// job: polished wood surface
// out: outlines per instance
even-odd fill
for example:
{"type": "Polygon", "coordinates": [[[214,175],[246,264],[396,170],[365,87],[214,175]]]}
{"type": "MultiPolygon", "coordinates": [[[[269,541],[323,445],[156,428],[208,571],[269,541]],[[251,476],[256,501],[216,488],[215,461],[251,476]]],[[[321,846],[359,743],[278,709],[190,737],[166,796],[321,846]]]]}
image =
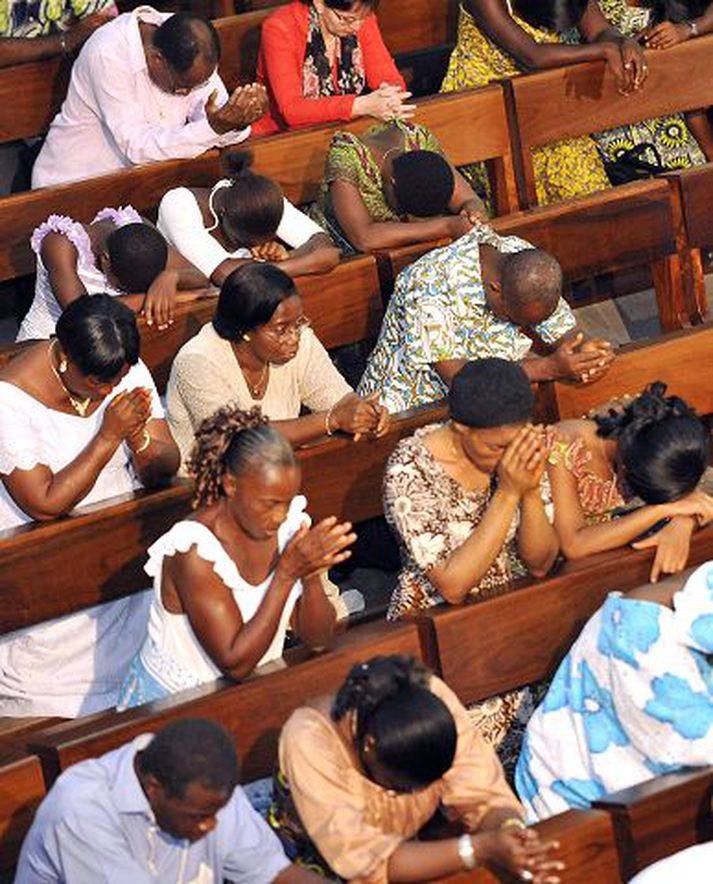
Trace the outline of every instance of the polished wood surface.
{"type": "Polygon", "coordinates": [[[36,756],[26,756],[5,764],[0,769],[0,871],[7,871],[15,864],[24,837],[32,821],[35,812],[46,791],[41,764],[36,756]]]}

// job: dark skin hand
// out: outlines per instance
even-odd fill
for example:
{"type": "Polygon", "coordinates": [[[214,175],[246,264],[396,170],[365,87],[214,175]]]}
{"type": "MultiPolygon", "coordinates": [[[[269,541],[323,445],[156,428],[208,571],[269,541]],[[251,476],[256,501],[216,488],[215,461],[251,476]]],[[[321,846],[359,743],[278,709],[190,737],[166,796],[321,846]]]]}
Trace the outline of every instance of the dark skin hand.
{"type": "Polygon", "coordinates": [[[0,68],[42,60],[67,53],[72,54],[77,52],[89,36],[98,28],[112,19],[114,15],[110,12],[98,12],[74,22],[62,34],[55,34],[37,37],[0,37],[0,68]]]}
{"type": "Polygon", "coordinates": [[[312,648],[322,648],[328,643],[334,628],[335,610],[323,591],[322,572],[348,558],[350,546],[356,538],[349,523],[339,523],[332,517],[310,528],[299,529],[280,555],[278,550],[277,529],[286,516],[292,499],[299,490],[300,472],[298,467],[272,467],[267,469],[255,469],[238,476],[227,473],[223,480],[225,496],[196,515],[218,538],[236,565],[243,579],[255,587],[272,575],[268,589],[256,613],[248,622],[244,622],[232,592],[216,574],[211,563],[200,558],[193,549],[165,560],[162,584],[162,600],[168,611],[186,614],[197,637],[215,664],[227,675],[235,679],[243,678],[252,671],[270,646],[280,623],[287,600],[296,581],[302,580],[303,591],[295,606],[292,621],[293,629],[312,648]]]}
{"type": "Polygon", "coordinates": [[[604,60],[615,78],[619,89],[624,94],[628,94],[640,88],[646,78],[647,72],[642,49],[639,44],[622,36],[605,18],[596,2],[590,0],[577,26],[585,43],[578,45],[551,43],[538,43],[521,28],[509,13],[504,0],[466,0],[464,6],[474,19],[478,27],[492,38],[525,72],[559,67],[586,61],[604,60]]]}
{"type": "MultiPolygon", "coordinates": [[[[134,463],[143,483],[149,487],[174,474],[179,466],[180,456],[165,421],[151,418],[151,399],[149,390],[136,388],[113,397],[105,410],[99,432],[75,458],[55,474],[44,463],[27,470],[15,470],[3,478],[6,489],[20,508],[35,520],[52,519],[70,511],[89,493],[102,469],[107,465],[120,445],[125,441],[133,452],[145,442],[144,430],[150,434],[151,442],[142,452],[133,454],[134,463]]],[[[41,342],[16,357],[0,374],[0,379],[17,386],[50,408],[71,415],[76,414],[65,392],[50,369],[48,342],[41,342]]],[[[88,417],[96,410],[128,371],[128,365],[112,382],[102,382],[90,377],[83,377],[70,361],[67,370],[61,377],[73,394],[83,398],[89,396],[93,399],[86,412],[88,417]]],[[[56,344],[55,359],[62,358],[61,350],[56,344]]]]}

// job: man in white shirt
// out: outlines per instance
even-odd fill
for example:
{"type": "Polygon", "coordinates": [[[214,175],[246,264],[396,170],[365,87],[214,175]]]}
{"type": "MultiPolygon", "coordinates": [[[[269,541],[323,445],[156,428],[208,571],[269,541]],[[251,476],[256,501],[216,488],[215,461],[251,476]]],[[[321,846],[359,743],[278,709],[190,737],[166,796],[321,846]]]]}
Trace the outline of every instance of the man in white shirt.
{"type": "Polygon", "coordinates": [[[52,125],[34,168],[32,186],[37,188],[100,175],[135,164],[178,158],[192,158],[211,148],[227,146],[243,140],[249,135],[249,125],[263,115],[267,106],[264,87],[254,84],[239,87],[229,96],[217,72],[220,50],[217,33],[208,20],[190,13],[164,14],[144,5],[103,26],[88,39],[73,67],[68,93],[52,125]]]}
{"type": "Polygon", "coordinates": [[[238,763],[230,736],[214,722],[201,719],[181,719],[165,727],[156,736],[142,735],[124,746],[97,759],[80,762],[61,775],[41,805],[21,850],[15,884],[204,884],[220,884],[226,879],[237,884],[317,884],[324,879],[290,864],[277,837],[251,806],[237,783],[238,763]]]}

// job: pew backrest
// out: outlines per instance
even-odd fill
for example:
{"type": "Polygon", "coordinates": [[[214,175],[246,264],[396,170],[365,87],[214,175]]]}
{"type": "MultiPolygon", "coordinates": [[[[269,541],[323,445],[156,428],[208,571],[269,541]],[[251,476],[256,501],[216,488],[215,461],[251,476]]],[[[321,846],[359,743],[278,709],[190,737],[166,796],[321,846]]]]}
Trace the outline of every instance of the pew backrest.
{"type": "Polygon", "coordinates": [[[35,812],[46,792],[41,764],[37,756],[25,756],[4,764],[0,769],[0,873],[10,870],[16,863],[23,840],[31,824],[35,812]]]}

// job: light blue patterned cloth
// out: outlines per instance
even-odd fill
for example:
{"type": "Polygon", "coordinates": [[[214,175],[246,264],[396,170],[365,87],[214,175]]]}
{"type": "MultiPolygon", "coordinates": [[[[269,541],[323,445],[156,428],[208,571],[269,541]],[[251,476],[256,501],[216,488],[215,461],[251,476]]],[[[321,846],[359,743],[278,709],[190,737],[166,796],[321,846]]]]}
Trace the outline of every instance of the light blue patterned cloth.
{"type": "Polygon", "coordinates": [[[586,807],[596,798],[682,767],[713,765],[713,666],[708,655],[713,654],[713,561],[696,569],[673,599],[673,609],[654,602],[611,593],[600,610],[590,620],[560,666],[544,700],[529,722],[516,772],[516,787],[531,822],[575,807],[586,807]]]}
{"type": "MultiPolygon", "coordinates": [[[[380,390],[382,403],[392,413],[436,401],[446,395],[448,389],[432,366],[436,362],[458,359],[472,360],[489,357],[498,357],[514,361],[521,361],[531,349],[532,341],[518,326],[495,315],[488,306],[481,274],[479,245],[486,244],[503,253],[514,253],[533,247],[518,237],[500,237],[488,227],[480,226],[448,245],[429,252],[400,273],[386,311],[378,341],[369,358],[366,370],[358,389],[361,396],[380,390]]],[[[554,344],[575,326],[575,318],[567,303],[561,297],[555,311],[532,331],[546,343],[554,344]]]]}

